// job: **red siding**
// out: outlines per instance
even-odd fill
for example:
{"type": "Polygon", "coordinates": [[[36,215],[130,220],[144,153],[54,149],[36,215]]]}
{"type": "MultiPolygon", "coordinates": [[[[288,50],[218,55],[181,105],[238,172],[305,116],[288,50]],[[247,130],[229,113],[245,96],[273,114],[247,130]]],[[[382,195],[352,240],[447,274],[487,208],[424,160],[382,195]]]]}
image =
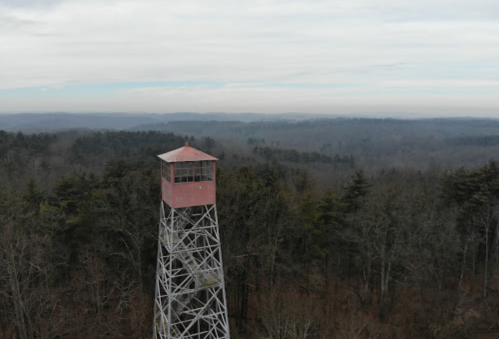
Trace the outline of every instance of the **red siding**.
{"type": "Polygon", "coordinates": [[[173,184],[162,178],[162,196],[164,201],[172,208],[179,208],[195,206],[215,204],[216,202],[216,182],[212,181],[181,183],[173,184]]]}
{"type": "MultiPolygon", "coordinates": [[[[165,178],[161,178],[162,196],[163,200],[172,208],[178,208],[216,204],[216,170],[215,163],[213,163],[213,174],[214,180],[212,181],[193,182],[181,183],[174,183],[168,182],[165,178]]],[[[173,179],[173,172],[172,177],[173,179]]]]}

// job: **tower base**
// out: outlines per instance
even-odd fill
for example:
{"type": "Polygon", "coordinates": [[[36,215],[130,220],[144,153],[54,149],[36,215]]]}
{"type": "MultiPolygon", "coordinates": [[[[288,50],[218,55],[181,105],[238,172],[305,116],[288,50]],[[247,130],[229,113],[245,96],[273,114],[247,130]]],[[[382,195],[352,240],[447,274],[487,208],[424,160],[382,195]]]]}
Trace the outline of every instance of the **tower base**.
{"type": "Polygon", "coordinates": [[[162,200],[160,211],[157,269],[153,337],[155,339],[189,338],[206,339],[230,338],[224,284],[224,279],[220,241],[216,208],[215,204],[176,209],[167,207],[169,211],[166,217],[165,212],[165,204],[162,200]]]}

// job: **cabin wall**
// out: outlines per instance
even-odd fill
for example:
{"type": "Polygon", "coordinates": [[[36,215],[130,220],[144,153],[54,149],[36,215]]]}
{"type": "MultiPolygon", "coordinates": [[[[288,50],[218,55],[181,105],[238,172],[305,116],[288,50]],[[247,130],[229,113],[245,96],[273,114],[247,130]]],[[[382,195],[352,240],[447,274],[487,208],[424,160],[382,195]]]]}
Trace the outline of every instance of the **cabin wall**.
{"type": "Polygon", "coordinates": [[[173,184],[162,178],[161,182],[162,186],[162,198],[171,208],[178,208],[216,204],[216,181],[193,182],[185,183],[179,183],[173,184]]]}

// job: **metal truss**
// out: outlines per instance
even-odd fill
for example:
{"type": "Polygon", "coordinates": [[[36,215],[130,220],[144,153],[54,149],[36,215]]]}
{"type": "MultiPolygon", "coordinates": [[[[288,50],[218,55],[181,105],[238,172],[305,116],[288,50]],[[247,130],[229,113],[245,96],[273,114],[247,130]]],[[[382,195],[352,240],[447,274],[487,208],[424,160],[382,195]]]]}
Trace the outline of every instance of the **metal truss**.
{"type": "Polygon", "coordinates": [[[197,339],[217,339],[222,338],[229,339],[229,326],[226,305],[222,259],[217,216],[216,205],[206,205],[177,209],[171,208],[167,217],[165,213],[165,203],[161,202],[160,214],[155,306],[154,311],[153,339],[170,339],[174,338],[197,339]]]}

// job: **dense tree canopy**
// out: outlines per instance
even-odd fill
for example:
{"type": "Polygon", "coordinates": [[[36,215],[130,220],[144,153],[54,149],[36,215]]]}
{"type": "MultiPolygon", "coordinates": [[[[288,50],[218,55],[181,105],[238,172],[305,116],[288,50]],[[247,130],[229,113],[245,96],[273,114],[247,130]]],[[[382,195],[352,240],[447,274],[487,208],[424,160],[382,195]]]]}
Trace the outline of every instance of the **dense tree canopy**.
{"type": "MultiPolygon", "coordinates": [[[[222,242],[232,338],[486,338],[497,335],[498,328],[499,206],[499,166],[493,161],[480,167],[443,170],[388,169],[373,173],[351,168],[348,176],[324,183],[307,170],[320,171],[309,162],[309,168],[274,156],[265,161],[265,156],[241,152],[239,156],[217,163],[217,204],[222,242]]],[[[225,151],[215,139],[197,139],[156,132],[109,132],[78,135],[71,139],[64,135],[19,135],[0,132],[2,162],[0,186],[0,338],[145,338],[151,335],[160,193],[160,174],[156,155],[183,145],[185,139],[216,154],[225,151]],[[20,170],[9,170],[10,162],[20,170]]],[[[324,175],[336,176],[339,172],[332,166],[323,168],[324,175]]]]}

